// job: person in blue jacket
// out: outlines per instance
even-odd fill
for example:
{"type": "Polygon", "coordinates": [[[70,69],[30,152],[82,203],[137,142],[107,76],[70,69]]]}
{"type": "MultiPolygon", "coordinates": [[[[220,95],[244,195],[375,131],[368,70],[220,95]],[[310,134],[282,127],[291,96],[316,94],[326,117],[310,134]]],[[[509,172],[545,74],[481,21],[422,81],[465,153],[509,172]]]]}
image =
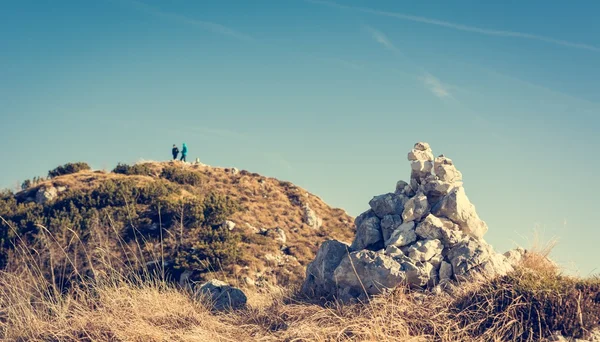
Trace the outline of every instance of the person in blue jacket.
{"type": "Polygon", "coordinates": [[[186,158],[188,150],[187,151],[187,147],[185,143],[183,143],[181,152],[181,156],[180,161],[182,161],[186,162],[186,158]]]}

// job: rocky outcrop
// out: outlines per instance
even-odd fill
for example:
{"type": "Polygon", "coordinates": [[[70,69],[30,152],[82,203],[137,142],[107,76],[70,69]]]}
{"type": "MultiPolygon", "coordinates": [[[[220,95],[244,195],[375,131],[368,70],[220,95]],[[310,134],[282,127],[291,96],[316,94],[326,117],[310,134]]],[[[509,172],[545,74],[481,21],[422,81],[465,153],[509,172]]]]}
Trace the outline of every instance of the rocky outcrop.
{"type": "Polygon", "coordinates": [[[521,259],[525,251],[519,250],[508,252],[504,255],[497,253],[482,239],[488,229],[487,224],[479,218],[474,205],[469,200],[463,187],[462,174],[456,168],[452,160],[442,155],[435,158],[428,143],[417,143],[408,154],[408,159],[411,164],[411,182],[398,181],[394,192],[373,197],[369,202],[370,209],[357,217],[355,221],[356,233],[354,240],[350,246],[334,240],[327,241],[321,246],[314,261],[308,266],[306,280],[301,290],[308,296],[334,297],[343,301],[359,300],[375,294],[379,294],[403,284],[413,287],[430,288],[452,281],[507,274],[521,259]]]}
{"type": "Polygon", "coordinates": [[[200,295],[204,298],[208,299],[214,310],[232,310],[244,308],[246,306],[247,298],[243,291],[241,289],[231,286],[225,282],[214,279],[201,285],[199,291],[200,295]]]}
{"type": "Polygon", "coordinates": [[[58,190],[55,186],[51,186],[49,187],[40,187],[36,193],[35,198],[35,202],[39,204],[44,204],[53,200],[58,196],[58,190]]]}
{"type": "Polygon", "coordinates": [[[314,229],[319,229],[322,225],[322,219],[317,216],[314,210],[313,211],[307,203],[303,207],[304,212],[303,219],[304,223],[305,223],[309,226],[314,229]]]}

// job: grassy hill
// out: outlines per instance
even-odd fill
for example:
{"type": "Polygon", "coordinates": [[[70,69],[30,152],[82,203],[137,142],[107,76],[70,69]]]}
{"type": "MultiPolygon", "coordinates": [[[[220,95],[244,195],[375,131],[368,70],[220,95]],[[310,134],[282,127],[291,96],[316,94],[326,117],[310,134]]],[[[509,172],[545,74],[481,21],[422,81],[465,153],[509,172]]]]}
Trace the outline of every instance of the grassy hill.
{"type": "Polygon", "coordinates": [[[312,259],[320,243],[326,239],[333,238],[350,241],[353,235],[353,219],[341,209],[332,208],[316,196],[293,184],[241,170],[175,162],[147,162],[131,166],[120,164],[111,172],[92,171],[87,167],[72,167],[79,164],[68,164],[49,172],[50,178],[25,182],[23,191],[14,194],[5,191],[0,197],[1,235],[0,264],[9,270],[18,270],[22,265],[20,256],[26,256],[42,266],[41,273],[56,280],[58,286],[66,286],[75,278],[85,276],[93,277],[109,264],[113,268],[134,270],[151,266],[177,281],[183,272],[193,280],[200,280],[216,276],[234,283],[247,282],[259,285],[263,282],[284,285],[297,284],[304,277],[304,267],[312,259]],[[319,218],[320,227],[306,219],[307,209],[319,218]],[[220,226],[226,219],[236,224],[232,230],[220,226]],[[40,195],[51,192],[50,201],[40,195]]]}

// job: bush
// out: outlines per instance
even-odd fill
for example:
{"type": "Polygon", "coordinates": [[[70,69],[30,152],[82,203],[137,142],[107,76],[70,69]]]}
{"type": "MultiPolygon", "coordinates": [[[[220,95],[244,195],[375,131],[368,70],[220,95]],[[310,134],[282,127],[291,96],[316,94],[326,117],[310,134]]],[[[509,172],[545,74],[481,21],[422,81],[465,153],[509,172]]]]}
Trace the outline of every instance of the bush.
{"type": "Polygon", "coordinates": [[[210,193],[203,201],[204,207],[204,224],[209,226],[222,224],[221,223],[236,212],[240,210],[240,207],[238,203],[229,197],[214,193],[210,193]]]}
{"type": "Polygon", "coordinates": [[[114,173],[128,175],[132,175],[151,176],[153,175],[153,171],[151,167],[146,164],[135,164],[131,166],[126,164],[118,163],[116,167],[111,171],[114,173]]]}
{"type": "Polygon", "coordinates": [[[48,171],[48,178],[52,178],[64,175],[71,174],[86,170],[91,170],[90,166],[84,162],[77,162],[75,163],[68,163],[58,167],[52,170],[48,171]]]}
{"type": "Polygon", "coordinates": [[[162,172],[160,177],[164,178],[170,181],[184,185],[186,184],[188,185],[197,186],[201,184],[203,179],[201,175],[197,172],[191,171],[186,170],[179,167],[169,166],[171,167],[165,167],[162,172]]]}
{"type": "Polygon", "coordinates": [[[219,270],[228,265],[235,262],[239,254],[238,247],[240,240],[240,235],[220,226],[210,227],[205,226],[190,230],[190,241],[177,255],[175,260],[176,268],[185,269],[192,269],[202,272],[219,270]]]}
{"type": "Polygon", "coordinates": [[[538,341],[559,330],[563,335],[579,338],[586,337],[587,333],[600,324],[600,279],[583,280],[564,276],[554,273],[542,273],[520,268],[515,272],[491,281],[475,291],[457,300],[453,309],[463,327],[470,329],[473,336],[482,336],[488,331],[502,332],[502,340],[519,341],[538,341]]]}

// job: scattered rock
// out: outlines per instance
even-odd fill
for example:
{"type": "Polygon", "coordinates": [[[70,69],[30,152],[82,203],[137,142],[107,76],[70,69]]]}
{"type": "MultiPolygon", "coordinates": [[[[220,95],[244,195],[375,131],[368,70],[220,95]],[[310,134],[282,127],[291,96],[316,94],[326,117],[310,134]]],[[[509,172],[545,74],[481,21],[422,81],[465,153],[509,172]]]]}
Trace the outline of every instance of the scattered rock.
{"type": "Polygon", "coordinates": [[[319,229],[322,225],[322,219],[318,217],[314,211],[309,207],[308,203],[306,203],[303,208],[304,208],[304,212],[303,221],[309,226],[314,229],[319,229]]]}
{"type": "Polygon", "coordinates": [[[385,215],[381,221],[381,228],[382,232],[383,240],[386,241],[390,238],[392,234],[402,223],[402,219],[400,215],[385,215]]]}
{"type": "Polygon", "coordinates": [[[230,230],[230,231],[234,229],[236,225],[234,222],[227,220],[222,223],[222,228],[230,230]]]}
{"type": "Polygon", "coordinates": [[[39,204],[44,204],[48,202],[52,201],[58,196],[58,192],[56,187],[51,186],[49,187],[40,187],[36,193],[35,198],[35,202],[39,204]]]}
{"type": "Polygon", "coordinates": [[[214,310],[234,310],[246,307],[247,297],[241,289],[231,286],[225,282],[213,279],[200,286],[199,293],[209,299],[214,310]]]}
{"type": "Polygon", "coordinates": [[[282,228],[276,227],[277,228],[266,229],[264,235],[282,243],[284,245],[287,241],[286,233],[285,232],[282,228]]]}

